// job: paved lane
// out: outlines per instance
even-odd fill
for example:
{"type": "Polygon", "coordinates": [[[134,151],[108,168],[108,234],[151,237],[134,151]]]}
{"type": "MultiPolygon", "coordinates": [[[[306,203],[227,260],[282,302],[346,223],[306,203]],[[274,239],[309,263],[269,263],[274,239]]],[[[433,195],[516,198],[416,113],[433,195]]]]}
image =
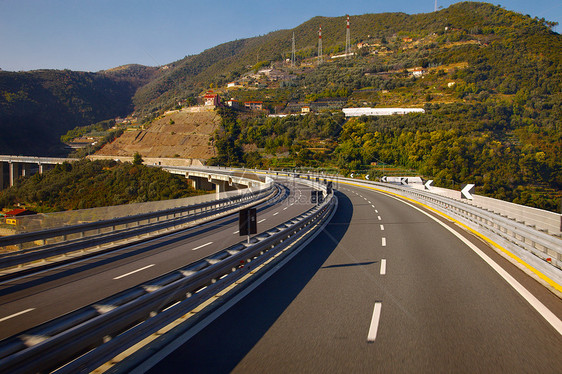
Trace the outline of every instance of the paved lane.
{"type": "MultiPolygon", "coordinates": [[[[226,218],[198,227],[128,247],[119,251],[103,255],[49,271],[0,284],[0,340],[74,310],[199,260],[245,239],[238,235],[238,214],[226,218]]],[[[265,231],[307,210],[312,206],[309,202],[310,188],[301,184],[294,185],[289,182],[290,195],[282,201],[272,206],[262,208],[258,212],[258,232],[265,231]]]]}
{"type": "MultiPolygon", "coordinates": [[[[241,301],[152,369],[149,373],[162,373],[187,369],[193,372],[271,373],[276,372],[528,372],[555,373],[562,367],[562,336],[502,278],[464,243],[426,215],[392,198],[370,190],[343,186],[338,211],[325,231],[289,263],[241,301]]],[[[556,315],[562,318],[562,301],[542,288],[489,250],[484,249],[497,262],[506,267],[556,315]]],[[[486,246],[471,236],[469,240],[481,248],[486,246]]]]}

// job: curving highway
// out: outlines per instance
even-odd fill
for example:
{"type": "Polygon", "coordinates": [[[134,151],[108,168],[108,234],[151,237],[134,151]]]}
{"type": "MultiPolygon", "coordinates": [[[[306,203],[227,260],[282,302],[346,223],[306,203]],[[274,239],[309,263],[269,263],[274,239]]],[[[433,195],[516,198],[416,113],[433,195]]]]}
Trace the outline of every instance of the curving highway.
{"type": "Polygon", "coordinates": [[[562,301],[490,249],[486,244],[433,214],[382,193],[342,183],[337,194],[339,202],[338,210],[325,230],[301,252],[253,291],[176,349],[163,350],[150,361],[138,367],[137,372],[163,373],[176,372],[234,373],[309,372],[483,372],[560,373],[562,366],[562,301]]]}
{"type": "MultiPolygon", "coordinates": [[[[0,339],[6,338],[122,291],[148,281],[156,277],[197,261],[245,239],[238,235],[238,215],[235,214],[209,223],[103,254],[27,275],[0,282],[0,339]]],[[[258,232],[265,231],[307,210],[312,206],[309,201],[311,188],[303,184],[289,180],[283,184],[283,198],[275,203],[267,202],[258,206],[258,232]]]]}

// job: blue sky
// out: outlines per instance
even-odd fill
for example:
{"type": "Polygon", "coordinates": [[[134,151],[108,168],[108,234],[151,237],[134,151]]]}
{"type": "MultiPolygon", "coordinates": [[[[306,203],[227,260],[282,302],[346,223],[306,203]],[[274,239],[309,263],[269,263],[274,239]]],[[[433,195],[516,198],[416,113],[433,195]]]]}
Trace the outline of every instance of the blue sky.
{"type": "MultiPolygon", "coordinates": [[[[329,16],[356,15],[368,13],[401,12],[411,14],[432,12],[434,8],[434,0],[396,0],[392,1],[372,0],[287,0],[277,1],[233,0],[198,1],[190,0],[0,0],[0,69],[14,71],[41,69],[67,69],[83,71],[97,71],[131,63],[153,66],[163,65],[231,40],[261,35],[275,30],[292,28],[315,16],[329,16]]],[[[492,3],[525,14],[542,18],[562,24],[562,0],[518,0],[498,1],[492,3]]],[[[438,0],[438,6],[446,7],[458,1],[438,0]]],[[[560,34],[562,29],[560,25],[553,29],[560,34]]]]}

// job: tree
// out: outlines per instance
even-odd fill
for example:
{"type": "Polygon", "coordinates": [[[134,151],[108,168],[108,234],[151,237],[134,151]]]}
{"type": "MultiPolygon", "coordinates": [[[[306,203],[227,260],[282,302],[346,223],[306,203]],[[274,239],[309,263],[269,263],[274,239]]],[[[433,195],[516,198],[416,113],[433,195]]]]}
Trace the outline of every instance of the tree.
{"type": "Polygon", "coordinates": [[[133,160],[133,164],[135,165],[139,165],[143,164],[144,160],[143,160],[141,155],[137,152],[134,155],[133,160]]]}

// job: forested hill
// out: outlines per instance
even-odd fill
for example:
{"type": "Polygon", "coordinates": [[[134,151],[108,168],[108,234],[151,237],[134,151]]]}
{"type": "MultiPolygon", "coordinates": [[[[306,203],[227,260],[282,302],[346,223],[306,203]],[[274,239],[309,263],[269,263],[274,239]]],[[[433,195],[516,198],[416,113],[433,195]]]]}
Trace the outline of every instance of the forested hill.
{"type": "MultiPolygon", "coordinates": [[[[466,62],[478,69],[484,58],[494,58],[493,66],[486,66],[478,78],[482,82],[491,80],[486,71],[493,70],[497,76],[488,84],[499,85],[498,79],[505,77],[507,73],[517,67],[513,65],[515,56],[509,56],[512,49],[523,50],[527,59],[527,64],[544,63],[558,66],[561,56],[561,36],[551,31],[552,23],[513,12],[487,3],[463,2],[437,12],[413,15],[394,13],[351,15],[351,43],[354,49],[358,42],[377,43],[385,46],[396,55],[383,66],[377,64],[363,71],[385,71],[458,61],[466,62]],[[414,53],[402,54],[399,46],[401,39],[410,38],[414,41],[434,35],[435,42],[416,46],[414,53]],[[454,45],[468,41],[494,47],[487,56],[482,56],[476,45],[454,45]]],[[[221,87],[257,66],[282,61],[290,57],[293,31],[295,35],[297,61],[301,61],[317,55],[318,29],[322,26],[324,55],[329,59],[331,55],[344,52],[345,46],[345,14],[340,17],[316,17],[292,29],[275,31],[263,36],[229,42],[207,50],[197,55],[190,56],[168,65],[170,69],[137,92],[134,99],[136,108],[142,113],[154,112],[172,106],[175,100],[198,94],[211,85],[221,87]]],[[[524,83],[526,76],[513,76],[503,86],[524,83]]],[[[348,84],[348,89],[357,89],[361,86],[354,81],[348,84]]]]}
{"type": "Polygon", "coordinates": [[[413,15],[398,13],[351,15],[351,59],[332,59],[345,48],[345,16],[331,18],[316,17],[290,30],[278,30],[263,36],[229,42],[159,68],[150,68],[134,65],[97,73],[81,73],[68,71],[0,72],[0,145],[5,153],[47,155],[67,129],[136,111],[139,117],[155,118],[182,101],[190,103],[209,88],[218,88],[223,97],[233,97],[240,101],[259,100],[271,111],[285,110],[289,103],[309,104],[334,98],[344,106],[407,107],[425,107],[425,115],[384,118],[375,117],[346,120],[340,112],[322,111],[301,117],[274,119],[260,114],[226,117],[213,139],[217,154],[214,162],[263,167],[308,166],[331,166],[346,171],[373,172],[374,164],[393,164],[413,169],[443,187],[457,187],[465,181],[477,183],[477,193],[546,209],[558,210],[562,191],[562,36],[552,31],[553,23],[517,13],[486,3],[462,2],[433,13],[413,15]],[[285,78],[276,81],[254,73],[267,65],[281,70],[285,78]],[[324,64],[317,64],[316,58],[319,26],[323,32],[324,64]],[[290,57],[293,31],[296,38],[296,67],[284,62],[290,57]],[[227,82],[244,79],[243,88],[226,89],[227,82]]]}
{"type": "Polygon", "coordinates": [[[51,70],[42,70],[26,72],[12,72],[0,71],[0,148],[4,154],[46,155],[60,154],[61,150],[60,136],[78,125],[88,125],[102,120],[128,115],[134,110],[132,99],[138,88],[145,84],[157,74],[158,69],[135,65],[123,67],[97,73],[51,70]]]}
{"type": "Polygon", "coordinates": [[[28,178],[18,180],[15,186],[0,193],[0,208],[10,208],[18,206],[23,206],[33,211],[45,213],[59,211],[91,208],[115,205],[182,198],[206,193],[205,191],[195,190],[188,184],[186,179],[162,169],[141,165],[142,159],[132,163],[120,163],[113,160],[103,160],[91,161],[84,159],[77,162],[59,164],[53,169],[41,174],[37,173],[28,178]]]}

